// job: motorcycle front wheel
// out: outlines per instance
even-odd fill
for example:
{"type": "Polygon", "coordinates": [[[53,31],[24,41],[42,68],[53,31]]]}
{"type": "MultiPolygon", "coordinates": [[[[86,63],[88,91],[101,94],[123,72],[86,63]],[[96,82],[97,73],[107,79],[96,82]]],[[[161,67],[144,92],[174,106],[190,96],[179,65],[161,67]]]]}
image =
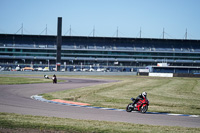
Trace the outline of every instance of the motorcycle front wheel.
{"type": "Polygon", "coordinates": [[[129,112],[133,111],[133,107],[132,103],[131,103],[127,105],[126,110],[128,112],[129,112]]]}
{"type": "Polygon", "coordinates": [[[141,106],[140,111],[142,113],[146,113],[148,109],[148,106],[146,104],[145,106],[141,106]]]}

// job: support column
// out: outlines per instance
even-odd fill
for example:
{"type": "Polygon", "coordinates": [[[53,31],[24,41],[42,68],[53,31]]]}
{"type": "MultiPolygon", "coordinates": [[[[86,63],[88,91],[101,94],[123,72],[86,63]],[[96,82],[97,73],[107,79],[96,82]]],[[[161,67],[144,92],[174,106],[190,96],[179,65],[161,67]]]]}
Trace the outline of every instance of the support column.
{"type": "Polygon", "coordinates": [[[57,51],[56,66],[56,70],[59,71],[60,71],[61,61],[61,52],[62,38],[62,17],[58,17],[57,33],[57,51]]]}

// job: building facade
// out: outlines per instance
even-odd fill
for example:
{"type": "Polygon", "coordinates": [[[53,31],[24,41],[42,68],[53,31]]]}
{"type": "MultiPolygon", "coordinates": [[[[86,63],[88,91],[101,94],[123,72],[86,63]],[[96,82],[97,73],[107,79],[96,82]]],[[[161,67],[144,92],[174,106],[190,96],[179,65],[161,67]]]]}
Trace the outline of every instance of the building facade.
{"type": "MultiPolygon", "coordinates": [[[[68,36],[62,36],[61,57],[61,66],[85,66],[124,67],[122,68],[131,67],[143,67],[155,65],[158,63],[163,62],[170,64],[170,66],[200,66],[200,40],[191,40],[169,39],[161,39],[139,38],[99,37],[68,36]]],[[[15,65],[19,64],[28,65],[55,65],[56,63],[56,36],[44,35],[28,35],[6,34],[0,34],[0,65],[6,65],[4,64],[15,65]]]]}

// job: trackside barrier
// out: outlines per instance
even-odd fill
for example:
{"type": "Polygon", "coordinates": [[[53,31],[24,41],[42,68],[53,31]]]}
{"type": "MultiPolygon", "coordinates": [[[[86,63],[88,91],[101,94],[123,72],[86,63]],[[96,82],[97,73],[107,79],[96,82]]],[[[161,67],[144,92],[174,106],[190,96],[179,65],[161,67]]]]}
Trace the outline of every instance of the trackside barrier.
{"type": "Polygon", "coordinates": [[[137,75],[137,72],[54,72],[56,71],[52,72],[51,71],[49,72],[44,71],[46,72],[41,71],[43,72],[35,71],[26,71],[28,72],[22,71],[0,71],[0,74],[18,74],[16,75],[20,74],[24,74],[39,75],[55,75],[53,74],[58,75],[137,75]]]}
{"type": "Polygon", "coordinates": [[[162,77],[173,77],[173,73],[149,73],[149,76],[162,77]]]}
{"type": "Polygon", "coordinates": [[[137,75],[140,76],[149,76],[149,72],[138,72],[137,75]]]}
{"type": "Polygon", "coordinates": [[[181,73],[183,74],[175,73],[174,72],[173,77],[194,77],[199,78],[200,76],[199,72],[198,74],[185,74],[181,73]]]}

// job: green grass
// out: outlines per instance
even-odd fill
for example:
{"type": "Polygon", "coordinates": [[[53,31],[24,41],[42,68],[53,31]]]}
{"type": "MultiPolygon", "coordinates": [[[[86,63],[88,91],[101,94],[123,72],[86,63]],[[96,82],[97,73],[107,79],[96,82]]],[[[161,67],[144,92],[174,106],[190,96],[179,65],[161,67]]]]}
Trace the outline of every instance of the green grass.
{"type": "Polygon", "coordinates": [[[21,131],[28,132],[32,131],[39,132],[60,132],[81,133],[125,133],[132,132],[130,133],[145,132],[157,132],[161,133],[178,132],[182,133],[191,132],[195,133],[200,132],[200,128],[193,128],[179,127],[157,126],[134,124],[119,122],[96,121],[92,120],[80,120],[65,118],[46,117],[38,116],[22,115],[6,113],[0,113],[0,133],[3,129],[6,131],[17,132],[23,132],[21,131]]]}
{"type": "MultiPolygon", "coordinates": [[[[29,78],[28,76],[26,77],[8,77],[4,75],[0,75],[0,85],[16,84],[27,84],[42,83],[50,83],[53,81],[50,79],[45,79],[41,77],[42,78],[29,78]]],[[[65,80],[58,80],[58,82],[62,82],[65,80]]]]}
{"type": "Polygon", "coordinates": [[[27,84],[40,83],[44,83],[53,82],[51,80],[42,78],[42,79],[35,78],[21,77],[0,77],[0,85],[15,84],[27,84]]]}
{"type": "MultiPolygon", "coordinates": [[[[82,102],[89,103],[95,106],[107,107],[116,108],[120,108],[124,109],[129,102],[131,97],[135,97],[143,91],[148,91],[148,98],[150,101],[149,111],[166,112],[176,113],[191,114],[200,114],[199,110],[200,108],[200,78],[162,78],[148,77],[126,76],[67,76],[70,77],[79,78],[106,79],[119,80],[119,82],[115,82],[107,84],[104,84],[93,86],[58,92],[44,94],[44,97],[51,99],[58,98],[66,100],[70,100],[82,102]]],[[[161,132],[165,133],[174,132],[178,132],[182,133],[187,132],[194,132],[192,133],[200,132],[200,128],[169,127],[167,126],[156,126],[148,125],[134,124],[119,122],[94,121],[90,120],[80,120],[64,118],[49,117],[22,115],[6,113],[0,113],[0,132],[69,132],[73,133],[94,132],[107,133],[118,132],[122,133],[131,132],[161,132]]],[[[41,79],[34,78],[24,77],[7,77],[0,74],[0,84],[23,84],[36,83],[53,82],[48,79],[39,78],[41,79]]],[[[65,76],[58,76],[61,77],[67,77],[65,76]]]]}
{"type": "MultiPolygon", "coordinates": [[[[130,98],[135,97],[142,92],[145,91],[148,93],[148,98],[150,102],[149,111],[158,112],[165,112],[172,113],[187,114],[200,115],[200,96],[199,98],[200,92],[200,78],[161,78],[149,77],[127,76],[67,76],[70,77],[83,78],[102,79],[106,79],[119,80],[119,82],[115,82],[107,84],[103,84],[99,85],[63,91],[44,94],[42,95],[47,99],[59,99],[75,101],[80,102],[89,103],[94,106],[98,106],[103,107],[124,109],[128,103],[131,103],[130,98]]],[[[12,77],[4,75],[0,75],[0,84],[22,84],[41,83],[45,83],[52,82],[52,79],[36,78],[29,78],[29,76],[23,77],[12,77]]],[[[62,83],[62,80],[57,81],[62,83]]],[[[59,76],[62,77],[67,77],[65,76],[59,76]]]]}
{"type": "Polygon", "coordinates": [[[141,92],[146,91],[148,94],[148,98],[150,102],[149,111],[158,112],[163,112],[183,114],[187,114],[200,115],[200,85],[200,78],[162,78],[148,77],[126,76],[74,76],[72,77],[87,78],[100,78],[104,79],[121,80],[118,82],[116,82],[81,88],[50,93],[43,95],[46,99],[52,99],[57,98],[65,100],[70,100],[80,102],[89,103],[94,106],[106,107],[111,108],[125,109],[126,105],[131,102],[130,99],[132,97],[137,97],[141,92]]]}

